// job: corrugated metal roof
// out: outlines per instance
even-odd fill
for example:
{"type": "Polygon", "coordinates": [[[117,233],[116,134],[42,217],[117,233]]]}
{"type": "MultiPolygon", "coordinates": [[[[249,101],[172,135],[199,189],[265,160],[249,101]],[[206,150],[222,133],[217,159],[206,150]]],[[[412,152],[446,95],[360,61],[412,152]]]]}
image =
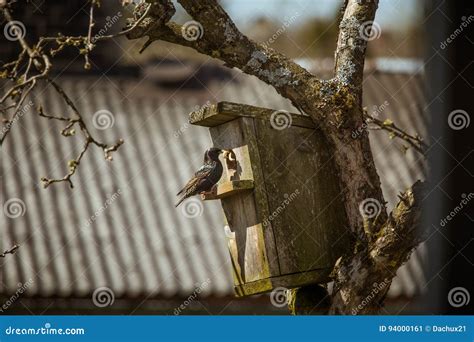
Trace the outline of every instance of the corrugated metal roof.
{"type": "MultiPolygon", "coordinates": [[[[4,250],[15,242],[22,245],[16,256],[0,259],[0,294],[10,294],[16,291],[20,282],[33,281],[25,293],[30,296],[53,297],[87,297],[100,286],[112,287],[116,297],[165,297],[190,295],[196,287],[210,279],[209,285],[203,288],[203,295],[223,296],[233,294],[232,281],[219,201],[202,203],[203,212],[194,217],[184,216],[181,208],[174,209],[175,192],[202,161],[203,151],[211,145],[207,129],[187,125],[187,113],[206,103],[225,100],[284,110],[295,111],[288,100],[282,98],[270,87],[255,78],[232,72],[232,79],[207,84],[200,90],[162,90],[146,79],[119,78],[61,77],[61,84],[75,99],[78,106],[91,121],[95,112],[105,109],[113,113],[114,126],[105,130],[93,130],[100,139],[110,142],[122,137],[126,142],[115,155],[112,163],[106,163],[100,150],[92,148],[85,156],[74,179],[76,188],[70,191],[64,183],[44,190],[38,185],[41,176],[62,177],[66,171],[68,161],[76,156],[82,143],[75,137],[65,138],[58,133],[62,126],[29,113],[20,119],[2,148],[2,203],[11,198],[19,198],[25,203],[26,213],[18,218],[3,217],[6,227],[1,230],[0,249],[4,250]],[[107,206],[89,226],[87,221],[108,202],[107,206]]],[[[422,110],[424,104],[421,75],[417,74],[386,74],[374,71],[366,77],[364,103],[370,109],[388,102],[380,116],[393,118],[399,125],[426,136],[427,119],[422,110]]],[[[425,162],[414,152],[402,153],[397,147],[398,142],[387,139],[385,132],[373,131],[370,135],[375,159],[389,206],[395,204],[397,192],[409,186],[418,178],[423,178],[425,162]]],[[[390,291],[391,296],[412,296],[424,285],[422,260],[426,252],[422,246],[415,253],[408,264],[400,269],[390,291]]],[[[61,113],[68,111],[50,88],[35,94],[44,102],[46,111],[61,113]]]]}

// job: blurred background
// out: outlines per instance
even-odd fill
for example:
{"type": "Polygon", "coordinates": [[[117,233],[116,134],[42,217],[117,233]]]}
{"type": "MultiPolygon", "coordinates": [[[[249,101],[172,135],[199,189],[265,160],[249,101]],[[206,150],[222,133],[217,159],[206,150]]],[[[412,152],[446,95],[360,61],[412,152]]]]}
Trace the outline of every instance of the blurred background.
{"type": "MultiPolygon", "coordinates": [[[[2,181],[1,202],[4,207],[12,199],[19,200],[22,215],[1,214],[0,251],[6,250],[16,243],[21,246],[17,253],[0,259],[0,304],[4,303],[2,313],[19,314],[288,314],[286,306],[273,304],[268,295],[235,298],[220,203],[208,201],[197,206],[197,213],[174,207],[175,193],[201,163],[203,152],[211,143],[207,128],[187,124],[188,113],[219,101],[229,101],[296,112],[290,103],[258,79],[224,67],[222,63],[185,48],[162,42],[155,42],[142,54],[137,53],[144,42],[117,38],[100,44],[91,54],[92,70],[85,71],[83,59],[73,47],[54,58],[54,76],[92,124],[95,135],[110,143],[121,137],[126,141],[110,163],[105,161],[100,150],[89,150],[74,178],[75,188],[71,191],[65,182],[42,190],[39,179],[44,176],[61,177],[67,172],[67,162],[79,153],[81,141],[75,137],[67,138],[60,136],[61,125],[32,114],[40,101],[48,112],[66,112],[67,108],[51,89],[40,86],[27,102],[31,103],[2,147],[1,172],[2,181]],[[106,126],[94,125],[94,119],[100,111],[108,113],[106,126]]],[[[472,203],[462,207],[447,224],[441,223],[473,190],[472,143],[468,136],[469,124],[461,130],[453,129],[447,122],[448,115],[456,109],[471,113],[473,44],[471,23],[472,5],[462,1],[381,0],[368,49],[364,86],[364,107],[382,120],[390,119],[410,133],[419,133],[431,146],[427,159],[380,131],[370,131],[371,144],[389,209],[397,202],[397,194],[428,174],[435,187],[426,200],[425,224],[433,228],[427,242],[417,248],[392,283],[382,314],[403,314],[472,313],[474,254],[473,250],[472,203]],[[462,306],[451,298],[462,287],[462,306]]],[[[338,30],[337,23],[342,2],[335,0],[259,0],[222,0],[222,4],[238,27],[251,38],[283,53],[322,78],[331,78],[338,30]]],[[[40,36],[85,35],[88,27],[88,3],[84,1],[33,1],[16,3],[13,17],[24,24],[27,41],[35,42],[40,36]]],[[[97,13],[96,29],[110,34],[121,30],[133,8],[122,8],[118,1],[104,1],[97,13]]],[[[19,53],[19,45],[0,34],[0,64],[13,60],[19,53]]],[[[178,10],[174,20],[183,24],[191,19],[176,2],[178,10]]]]}

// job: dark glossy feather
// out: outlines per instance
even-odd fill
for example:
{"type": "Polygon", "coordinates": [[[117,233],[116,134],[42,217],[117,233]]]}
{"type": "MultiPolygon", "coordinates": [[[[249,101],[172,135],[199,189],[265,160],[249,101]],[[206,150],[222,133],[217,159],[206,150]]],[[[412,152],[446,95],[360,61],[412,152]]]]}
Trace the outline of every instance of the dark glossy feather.
{"type": "Polygon", "coordinates": [[[176,204],[176,207],[187,198],[204,192],[210,191],[212,188],[219,180],[222,175],[223,168],[218,156],[221,151],[220,149],[211,149],[206,152],[204,158],[204,164],[196,171],[194,175],[177,194],[177,196],[182,195],[182,196],[176,204]]]}

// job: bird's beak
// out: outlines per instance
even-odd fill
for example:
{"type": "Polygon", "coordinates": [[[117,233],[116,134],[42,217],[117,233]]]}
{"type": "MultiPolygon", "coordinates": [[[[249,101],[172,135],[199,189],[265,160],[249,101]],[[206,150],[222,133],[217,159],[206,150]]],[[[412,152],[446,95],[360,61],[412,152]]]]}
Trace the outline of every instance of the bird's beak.
{"type": "Polygon", "coordinates": [[[229,161],[235,161],[236,159],[235,153],[234,153],[232,149],[224,149],[222,150],[224,158],[229,161]]]}

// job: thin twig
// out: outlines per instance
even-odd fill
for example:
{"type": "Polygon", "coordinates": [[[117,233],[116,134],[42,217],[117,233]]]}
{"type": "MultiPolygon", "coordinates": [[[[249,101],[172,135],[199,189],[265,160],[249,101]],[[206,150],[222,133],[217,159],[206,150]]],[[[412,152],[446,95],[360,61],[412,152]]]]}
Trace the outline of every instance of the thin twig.
{"type": "MultiPolygon", "coordinates": [[[[13,124],[18,118],[25,100],[40,80],[44,80],[55,89],[57,93],[73,111],[75,117],[70,117],[46,114],[41,105],[38,110],[39,116],[50,120],[67,122],[66,126],[60,133],[66,137],[75,135],[74,126],[77,124],[81,133],[84,137],[84,143],[79,155],[68,163],[69,171],[64,177],[56,179],[42,177],[44,187],[48,187],[51,183],[68,182],[72,189],[73,185],[71,178],[75,173],[90,144],[102,148],[106,160],[112,160],[112,155],[124,142],[120,138],[115,144],[109,145],[98,140],[91,134],[80,112],[71,99],[57,82],[51,79],[49,75],[52,65],[45,50],[46,45],[51,42],[56,42],[57,46],[55,50],[51,50],[49,54],[53,56],[67,46],[75,46],[79,48],[80,53],[85,55],[85,69],[90,68],[90,53],[95,46],[92,42],[93,28],[95,24],[94,17],[94,8],[100,4],[100,0],[91,0],[87,36],[69,37],[41,37],[36,44],[30,45],[22,35],[18,34],[18,42],[22,46],[22,50],[15,61],[2,65],[0,71],[0,77],[10,79],[14,84],[0,99],[0,105],[10,100],[15,102],[0,108],[0,112],[7,117],[0,139],[1,146],[10,132],[13,124]],[[14,113],[8,119],[8,114],[10,110],[14,113]],[[33,76],[28,76],[32,71],[37,71],[33,76]],[[19,74],[21,68],[26,71],[19,74]]],[[[0,9],[7,22],[14,22],[9,10],[9,4],[0,3],[0,9]]],[[[107,39],[126,34],[134,29],[139,23],[115,35],[97,37],[94,42],[107,39]]],[[[140,20],[140,22],[145,18],[151,6],[150,4],[140,20]]]]}
{"type": "Polygon", "coordinates": [[[9,249],[8,249],[2,253],[0,254],[0,258],[5,258],[7,254],[11,254],[11,255],[15,254],[17,250],[18,250],[20,246],[16,244],[15,244],[9,249]]]}
{"type": "Polygon", "coordinates": [[[365,114],[366,119],[368,123],[375,125],[375,127],[369,127],[369,129],[374,130],[384,130],[388,132],[392,137],[396,137],[401,139],[408,143],[412,148],[421,154],[424,155],[429,146],[428,146],[418,134],[414,135],[411,135],[396,125],[393,121],[389,120],[382,121],[372,116],[365,114]]]}

